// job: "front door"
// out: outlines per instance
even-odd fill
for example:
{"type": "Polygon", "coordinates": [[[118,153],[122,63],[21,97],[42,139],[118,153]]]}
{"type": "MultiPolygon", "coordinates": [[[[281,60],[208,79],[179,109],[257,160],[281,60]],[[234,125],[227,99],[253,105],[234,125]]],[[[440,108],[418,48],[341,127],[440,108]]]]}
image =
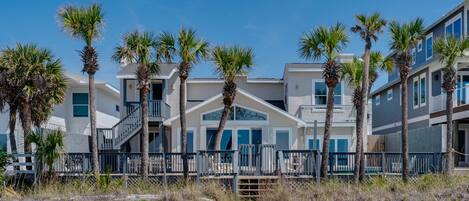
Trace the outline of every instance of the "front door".
{"type": "Polygon", "coordinates": [[[163,96],[163,87],[162,83],[152,83],[151,92],[151,100],[162,100],[163,96]]]}

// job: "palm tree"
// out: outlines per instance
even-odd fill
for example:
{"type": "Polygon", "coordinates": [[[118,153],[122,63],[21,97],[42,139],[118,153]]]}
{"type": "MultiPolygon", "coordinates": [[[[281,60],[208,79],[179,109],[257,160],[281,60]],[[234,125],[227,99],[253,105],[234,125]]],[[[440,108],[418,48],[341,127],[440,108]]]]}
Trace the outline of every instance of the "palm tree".
{"type": "MultiPolygon", "coordinates": [[[[10,107],[10,114],[16,114],[18,109],[20,119],[24,133],[26,139],[32,132],[32,126],[40,127],[43,123],[47,121],[55,105],[63,102],[67,87],[66,80],[63,74],[62,67],[60,60],[54,58],[49,50],[40,48],[32,44],[18,44],[13,48],[8,47],[1,51],[0,64],[2,70],[0,72],[2,78],[0,80],[3,85],[0,87],[0,91],[5,94],[1,95],[8,98],[6,100],[10,107]]],[[[10,132],[13,132],[16,122],[11,120],[17,117],[12,115],[10,118],[10,132]]],[[[32,152],[30,143],[25,143],[24,152],[32,152]]]]}
{"type": "Polygon", "coordinates": [[[12,153],[17,153],[17,150],[15,132],[16,122],[18,106],[17,98],[17,90],[13,84],[9,82],[8,78],[10,73],[12,73],[9,68],[0,66],[0,111],[9,110],[9,121],[8,125],[9,131],[9,138],[11,150],[12,153]]]}
{"type": "MultiPolygon", "coordinates": [[[[362,99],[363,76],[365,68],[364,65],[364,61],[354,57],[353,63],[349,63],[343,64],[342,74],[342,78],[347,80],[349,84],[353,89],[353,96],[352,101],[357,114],[356,126],[357,136],[357,142],[358,140],[358,134],[360,130],[364,130],[362,126],[367,126],[367,124],[362,123],[362,116],[363,110],[361,109],[362,99]]],[[[391,72],[392,68],[392,62],[389,58],[385,58],[380,52],[370,52],[370,57],[368,73],[368,78],[369,84],[367,85],[368,89],[367,88],[368,94],[376,80],[378,76],[378,72],[381,71],[391,72]]],[[[362,150],[357,150],[356,154],[360,151],[360,159],[355,158],[355,175],[359,174],[359,178],[355,178],[355,183],[364,176],[364,157],[363,148],[362,150]],[[361,164],[357,165],[357,162],[361,164]]]]}
{"type": "Polygon", "coordinates": [[[60,130],[54,130],[49,132],[41,133],[34,132],[25,139],[29,143],[33,143],[36,145],[36,149],[35,156],[37,161],[38,167],[38,172],[43,174],[43,165],[46,165],[48,169],[48,174],[50,178],[54,170],[53,168],[53,164],[56,159],[60,157],[61,154],[63,154],[64,142],[64,132],[60,130]]]}
{"type": "Polygon", "coordinates": [[[439,55],[440,61],[444,66],[442,70],[444,73],[442,87],[446,92],[447,96],[446,97],[447,134],[447,151],[446,170],[447,174],[452,174],[454,164],[453,147],[453,135],[454,131],[452,118],[453,112],[453,93],[456,88],[457,72],[457,67],[456,58],[466,56],[465,52],[469,47],[469,38],[465,38],[461,40],[450,37],[446,39],[440,39],[436,40],[434,46],[435,52],[439,55]]]}
{"type": "Polygon", "coordinates": [[[397,67],[398,67],[401,81],[401,114],[402,114],[401,118],[402,126],[401,130],[402,136],[402,162],[403,160],[402,175],[403,181],[407,182],[409,177],[408,144],[407,140],[408,136],[408,110],[407,87],[408,78],[411,69],[412,55],[412,50],[423,37],[424,30],[423,27],[423,20],[419,18],[407,23],[400,24],[397,22],[392,22],[390,25],[390,31],[392,40],[390,46],[390,47],[395,53],[394,60],[397,67]]]}
{"type": "Polygon", "coordinates": [[[149,135],[148,122],[149,118],[148,113],[148,96],[150,89],[151,76],[158,73],[159,69],[158,65],[153,57],[155,57],[156,51],[157,41],[152,32],[144,32],[134,31],[125,35],[123,39],[123,45],[116,47],[113,58],[116,62],[120,62],[125,61],[130,63],[134,63],[138,65],[136,73],[140,94],[140,98],[142,121],[142,137],[141,141],[142,145],[141,147],[142,151],[142,175],[144,178],[148,178],[149,156],[149,135]]]}
{"type": "Polygon", "coordinates": [[[251,68],[253,64],[253,58],[254,56],[252,50],[238,47],[215,47],[212,53],[212,58],[216,66],[216,71],[219,76],[220,77],[224,78],[223,99],[224,107],[217,131],[215,149],[220,151],[220,146],[223,132],[230,109],[235,99],[237,86],[235,82],[237,76],[241,75],[245,75],[251,68]]]}
{"type": "Polygon", "coordinates": [[[321,177],[326,179],[328,162],[329,160],[329,143],[331,123],[333,116],[334,93],[336,85],[339,83],[341,67],[341,64],[337,62],[336,58],[339,53],[348,43],[348,37],[345,31],[345,28],[342,24],[338,23],[334,26],[328,27],[319,27],[308,33],[304,34],[300,40],[299,45],[300,46],[299,51],[300,55],[306,59],[310,59],[317,60],[322,59],[326,62],[323,65],[323,77],[327,86],[328,90],[326,102],[327,105],[324,131],[323,146],[323,150],[321,164],[321,177]]]}
{"type": "Polygon", "coordinates": [[[386,24],[385,20],[381,18],[379,13],[375,13],[370,16],[367,16],[362,14],[356,15],[357,24],[351,28],[351,31],[355,33],[359,33],[360,37],[365,41],[365,48],[363,58],[364,62],[362,79],[363,79],[361,90],[361,102],[358,106],[359,113],[360,117],[357,116],[357,125],[361,124],[360,128],[357,127],[356,131],[357,135],[357,140],[355,160],[355,173],[354,180],[356,183],[358,182],[362,172],[359,171],[362,161],[364,164],[363,143],[363,136],[365,136],[365,130],[367,123],[367,111],[369,82],[370,54],[371,50],[372,42],[378,40],[378,34],[383,32],[383,29],[386,24]]]}
{"type": "Polygon", "coordinates": [[[75,38],[81,39],[86,43],[80,54],[83,64],[82,71],[88,74],[90,121],[92,151],[93,171],[96,178],[99,174],[98,159],[98,150],[96,130],[96,107],[95,103],[96,95],[94,81],[94,75],[99,69],[97,52],[92,43],[100,34],[104,25],[103,14],[100,6],[96,4],[93,4],[88,7],[84,7],[66,6],[59,10],[58,16],[65,31],[75,38]]]}
{"type": "Polygon", "coordinates": [[[166,63],[171,63],[172,54],[176,54],[179,58],[178,70],[180,82],[179,97],[179,107],[181,131],[181,139],[183,166],[183,172],[184,178],[187,182],[188,174],[187,147],[186,118],[186,82],[189,76],[191,70],[194,65],[200,62],[200,60],[205,59],[209,53],[209,44],[202,39],[198,38],[194,30],[184,28],[179,31],[177,39],[171,34],[167,32],[163,32],[159,37],[158,42],[158,51],[163,56],[162,61],[166,61],[166,63]]]}

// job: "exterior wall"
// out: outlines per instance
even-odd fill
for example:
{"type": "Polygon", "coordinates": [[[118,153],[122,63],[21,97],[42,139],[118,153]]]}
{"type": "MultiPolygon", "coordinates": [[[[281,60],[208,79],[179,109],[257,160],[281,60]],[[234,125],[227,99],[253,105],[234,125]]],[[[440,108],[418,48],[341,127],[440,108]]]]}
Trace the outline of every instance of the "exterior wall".
{"type": "MultiPolygon", "coordinates": [[[[285,73],[287,78],[285,79],[287,91],[286,97],[288,105],[287,106],[287,111],[293,115],[298,116],[300,112],[299,110],[301,105],[312,105],[314,93],[313,88],[313,81],[321,81],[323,80],[321,71],[313,72],[289,72],[290,64],[287,64],[286,72],[285,73]]],[[[343,81],[341,82],[342,92],[342,105],[351,106],[352,104],[352,96],[353,90],[343,81]]],[[[347,107],[345,112],[334,112],[334,122],[343,122],[354,121],[355,117],[351,117],[351,107],[347,107]]],[[[319,112],[307,113],[307,115],[303,115],[301,118],[308,122],[312,122],[316,120],[320,122],[324,122],[325,116],[325,111],[319,112]]],[[[317,64],[309,64],[309,68],[322,68],[317,64]]]]}
{"type": "MultiPolygon", "coordinates": [[[[66,93],[65,98],[63,103],[55,106],[52,114],[47,123],[44,124],[43,128],[54,129],[60,129],[65,131],[65,152],[89,152],[89,140],[90,130],[89,117],[73,117],[72,93],[88,93],[88,86],[84,84],[83,85],[77,84],[72,81],[69,88],[66,93]]],[[[109,92],[109,89],[103,89],[107,87],[102,84],[97,84],[96,89],[96,100],[97,128],[110,128],[119,121],[119,113],[116,109],[116,105],[119,105],[119,95],[109,92]]],[[[7,110],[6,112],[0,114],[0,131],[7,134],[9,133],[8,124],[9,114],[7,110]]],[[[18,118],[16,128],[17,144],[18,150],[21,151],[24,143],[21,123],[18,118]]],[[[8,150],[10,150],[10,145],[8,142],[8,150]]]]}
{"type": "MultiPolygon", "coordinates": [[[[298,147],[302,147],[303,128],[298,128],[297,122],[283,115],[281,115],[276,111],[263,105],[258,102],[239,93],[238,94],[235,100],[235,104],[257,110],[268,114],[268,122],[255,124],[255,123],[248,121],[227,121],[226,129],[233,129],[233,147],[237,147],[237,140],[236,129],[245,128],[261,128],[263,133],[262,136],[262,144],[275,144],[274,129],[277,128],[287,128],[291,129],[290,138],[290,147],[293,149],[297,149],[298,147]]],[[[212,102],[187,114],[186,118],[187,122],[187,128],[195,131],[195,137],[196,143],[195,150],[206,150],[206,128],[215,128],[218,126],[218,122],[205,122],[201,121],[201,114],[217,109],[223,108],[222,98],[219,98],[212,102]]],[[[176,119],[171,122],[171,151],[175,152],[180,150],[180,140],[179,127],[180,129],[179,119],[176,119]]]]}
{"type": "MultiPolygon", "coordinates": [[[[409,142],[409,152],[442,152],[444,149],[443,144],[444,126],[438,125],[439,126],[425,127],[421,127],[417,129],[409,129],[408,144],[409,142]]],[[[401,137],[400,133],[391,134],[385,135],[385,152],[401,152],[401,137]]]]}

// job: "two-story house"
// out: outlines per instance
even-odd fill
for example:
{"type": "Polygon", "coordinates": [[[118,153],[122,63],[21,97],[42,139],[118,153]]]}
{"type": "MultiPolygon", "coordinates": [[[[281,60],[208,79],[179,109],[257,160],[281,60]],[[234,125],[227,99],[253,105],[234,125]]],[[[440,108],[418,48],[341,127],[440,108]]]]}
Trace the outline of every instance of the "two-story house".
{"type": "MultiPolygon", "coordinates": [[[[443,74],[442,70],[443,66],[433,48],[434,40],[451,36],[457,38],[467,37],[469,21],[469,1],[466,0],[425,29],[425,36],[412,51],[413,55],[413,61],[412,70],[407,85],[408,90],[409,150],[415,152],[429,151],[436,152],[446,151],[446,140],[445,127],[446,119],[445,110],[446,95],[441,86],[443,74]]],[[[373,110],[372,129],[373,134],[387,134],[394,135],[397,137],[390,137],[386,144],[386,151],[400,151],[400,140],[399,133],[401,129],[401,84],[397,67],[388,76],[388,82],[372,93],[373,110]]],[[[469,104],[469,58],[458,58],[456,66],[457,70],[457,89],[454,95],[454,118],[456,126],[454,137],[454,148],[460,152],[468,153],[469,139],[469,104]]],[[[458,157],[458,164],[469,162],[469,157],[458,157]]],[[[393,57],[395,53],[391,53],[388,57],[393,57]]]]}
{"type": "MultiPolygon", "coordinates": [[[[279,149],[310,149],[322,147],[322,139],[325,116],[326,92],[326,86],[322,78],[322,64],[297,64],[293,63],[285,65],[283,78],[250,78],[246,76],[241,76],[236,80],[238,88],[235,101],[222,136],[221,150],[233,150],[244,144],[274,144],[279,149]],[[318,126],[318,134],[315,142],[313,132],[313,126],[316,119],[318,126]]],[[[150,152],[181,152],[181,141],[179,113],[179,80],[176,63],[161,65],[160,73],[152,77],[151,91],[149,97],[149,108],[150,152]]],[[[192,78],[187,81],[187,108],[186,113],[188,148],[189,152],[213,149],[216,132],[223,107],[222,94],[224,80],[215,78],[192,78]]],[[[100,136],[111,136],[107,133],[112,132],[113,139],[102,141],[101,149],[116,150],[131,152],[140,152],[140,140],[141,128],[139,100],[139,95],[135,74],[136,66],[131,64],[120,67],[117,77],[120,81],[121,92],[121,121],[111,129],[100,132],[100,136]]],[[[337,87],[335,97],[335,106],[332,133],[330,146],[332,151],[345,152],[354,150],[355,115],[351,105],[351,89],[342,81],[337,87]]],[[[345,55],[342,57],[350,59],[352,55],[345,55]]]]}
{"type": "MultiPolygon", "coordinates": [[[[78,152],[83,153],[90,152],[91,146],[89,115],[88,81],[81,76],[66,73],[65,75],[67,80],[68,86],[63,103],[55,106],[52,114],[47,122],[40,127],[43,129],[59,129],[65,132],[65,145],[64,147],[66,152],[78,152]]],[[[120,107],[119,103],[120,97],[118,89],[103,81],[95,80],[96,94],[96,117],[97,128],[106,128],[111,127],[119,121],[120,113],[120,107]]],[[[0,131],[4,134],[0,136],[0,149],[3,149],[1,145],[6,146],[8,151],[10,151],[10,145],[8,136],[9,132],[8,122],[9,116],[9,111],[0,114],[0,131]]],[[[19,119],[18,118],[15,132],[18,151],[22,151],[24,142],[23,133],[19,119]]]]}

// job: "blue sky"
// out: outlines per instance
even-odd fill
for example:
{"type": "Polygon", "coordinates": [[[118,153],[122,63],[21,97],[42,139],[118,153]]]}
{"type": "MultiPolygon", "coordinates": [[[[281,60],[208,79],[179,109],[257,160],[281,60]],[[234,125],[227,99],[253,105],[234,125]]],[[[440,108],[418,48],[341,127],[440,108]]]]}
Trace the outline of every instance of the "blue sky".
{"type": "MultiPolygon", "coordinates": [[[[460,3],[462,0],[300,0],[291,1],[277,0],[239,0],[235,1],[203,0],[144,1],[140,0],[108,0],[99,2],[103,7],[106,25],[101,38],[95,42],[99,54],[100,70],[96,75],[97,79],[105,80],[118,87],[118,81],[115,77],[119,65],[110,60],[114,47],[121,42],[121,38],[125,33],[136,29],[151,31],[158,33],[164,30],[175,32],[182,27],[188,27],[196,29],[198,34],[212,45],[237,45],[254,48],[255,56],[255,68],[250,72],[250,77],[272,77],[281,78],[285,63],[302,62],[307,62],[298,56],[298,40],[303,33],[321,25],[330,25],[340,22],[344,24],[349,28],[355,23],[354,15],[358,13],[370,14],[375,11],[380,12],[384,18],[391,20],[404,21],[418,17],[423,17],[426,26],[430,24],[460,3]]],[[[75,74],[81,74],[82,65],[77,51],[81,49],[83,45],[82,41],[70,37],[58,27],[57,10],[64,5],[86,5],[96,1],[27,1],[2,1],[0,16],[0,48],[13,45],[18,42],[27,43],[35,43],[50,50],[63,61],[66,71],[75,74]]],[[[209,62],[203,62],[195,67],[191,77],[214,77],[213,64],[209,62]]],[[[363,42],[354,33],[349,33],[351,40],[344,52],[361,55],[363,50],[363,42]]],[[[386,31],[372,49],[388,53],[389,37],[386,31]]],[[[375,87],[383,84],[387,78],[382,75],[375,87]]]]}

